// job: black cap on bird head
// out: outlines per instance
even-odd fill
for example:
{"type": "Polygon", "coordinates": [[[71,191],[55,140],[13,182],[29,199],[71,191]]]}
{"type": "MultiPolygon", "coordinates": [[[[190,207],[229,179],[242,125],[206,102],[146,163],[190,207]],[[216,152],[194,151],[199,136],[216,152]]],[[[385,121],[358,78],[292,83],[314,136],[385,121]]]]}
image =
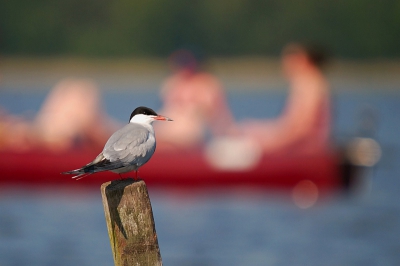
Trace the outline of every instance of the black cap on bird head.
{"type": "Polygon", "coordinates": [[[131,113],[129,121],[136,115],[139,114],[149,115],[158,116],[158,114],[152,109],[147,107],[141,106],[139,107],[138,107],[131,113]]]}

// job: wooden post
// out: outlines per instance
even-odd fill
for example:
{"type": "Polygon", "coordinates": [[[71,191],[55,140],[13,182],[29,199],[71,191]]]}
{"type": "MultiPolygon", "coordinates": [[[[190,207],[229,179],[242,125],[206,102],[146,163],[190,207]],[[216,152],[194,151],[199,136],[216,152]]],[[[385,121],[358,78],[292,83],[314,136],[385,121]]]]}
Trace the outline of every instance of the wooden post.
{"type": "Polygon", "coordinates": [[[152,209],[146,185],[143,180],[137,181],[130,179],[112,181],[102,184],[101,189],[102,198],[110,242],[114,259],[115,266],[125,266],[136,265],[140,266],[147,265],[162,265],[162,262],[155,227],[152,209]]]}

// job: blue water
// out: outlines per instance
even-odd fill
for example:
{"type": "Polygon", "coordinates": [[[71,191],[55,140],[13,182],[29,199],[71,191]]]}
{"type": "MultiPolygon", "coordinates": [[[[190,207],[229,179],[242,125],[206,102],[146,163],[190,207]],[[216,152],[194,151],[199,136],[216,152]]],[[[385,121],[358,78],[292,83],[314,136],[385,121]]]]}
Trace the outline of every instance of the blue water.
{"type": "MultiPolygon", "coordinates": [[[[290,199],[271,196],[270,192],[234,191],[216,191],[191,195],[184,192],[149,189],[164,265],[359,265],[400,265],[400,202],[399,198],[400,176],[399,156],[400,106],[400,91],[356,90],[338,90],[333,94],[334,110],[333,138],[340,142],[360,133],[359,118],[364,109],[377,117],[376,129],[371,133],[381,143],[384,153],[382,159],[374,170],[368,187],[361,192],[348,196],[337,196],[306,210],[297,208],[290,199]]],[[[50,189],[30,189],[18,187],[1,187],[0,192],[0,266],[16,265],[112,265],[113,263],[99,190],[74,190],[57,187],[50,189]]],[[[278,115],[284,103],[285,95],[284,91],[254,91],[250,92],[228,91],[228,101],[238,121],[247,117],[272,117],[278,115]]],[[[104,106],[109,114],[124,122],[134,106],[147,105],[157,109],[161,104],[154,91],[128,92],[117,92],[105,91],[104,96],[104,106]]],[[[0,106],[11,112],[32,117],[39,108],[45,96],[45,92],[17,92],[11,89],[2,89],[0,93],[0,106]]]]}

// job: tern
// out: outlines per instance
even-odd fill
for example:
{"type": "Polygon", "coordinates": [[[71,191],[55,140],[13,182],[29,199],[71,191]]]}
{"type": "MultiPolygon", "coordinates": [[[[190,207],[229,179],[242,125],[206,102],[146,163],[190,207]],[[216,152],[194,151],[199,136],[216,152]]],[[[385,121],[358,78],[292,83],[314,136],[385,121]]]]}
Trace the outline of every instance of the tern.
{"type": "Polygon", "coordinates": [[[155,120],[164,121],[173,121],[169,118],[158,114],[150,108],[141,106],[135,109],[131,114],[128,124],[117,131],[109,138],[104,147],[102,152],[91,162],[84,166],[78,169],[65,172],[61,174],[74,174],[73,178],[78,180],[84,177],[98,172],[109,171],[120,174],[135,171],[137,176],[137,172],[140,167],[147,163],[154,153],[156,148],[156,142],[154,130],[152,124],[155,120]]]}

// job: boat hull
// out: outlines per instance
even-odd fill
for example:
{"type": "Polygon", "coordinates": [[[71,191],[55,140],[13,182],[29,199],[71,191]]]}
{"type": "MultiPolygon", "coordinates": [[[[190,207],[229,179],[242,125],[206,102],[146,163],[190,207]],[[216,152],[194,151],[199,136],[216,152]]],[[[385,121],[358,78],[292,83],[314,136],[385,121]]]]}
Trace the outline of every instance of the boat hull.
{"type": "MultiPolygon", "coordinates": [[[[211,165],[206,159],[201,151],[184,152],[156,152],[150,161],[140,169],[139,176],[150,187],[206,188],[225,187],[242,187],[246,186],[264,189],[286,190],[294,188],[301,181],[308,180],[315,184],[321,192],[340,189],[343,183],[341,170],[340,157],[335,152],[327,152],[311,156],[263,156],[257,164],[250,168],[242,170],[222,170],[211,165]]],[[[70,175],[62,175],[61,172],[78,168],[93,160],[97,156],[96,152],[85,150],[74,150],[62,153],[52,153],[44,151],[32,151],[24,153],[10,152],[0,152],[0,185],[31,185],[96,186],[100,187],[102,183],[120,178],[119,175],[109,172],[98,173],[86,177],[80,180],[73,180],[70,175]]],[[[122,175],[124,178],[136,176],[133,172],[122,175]]]]}

